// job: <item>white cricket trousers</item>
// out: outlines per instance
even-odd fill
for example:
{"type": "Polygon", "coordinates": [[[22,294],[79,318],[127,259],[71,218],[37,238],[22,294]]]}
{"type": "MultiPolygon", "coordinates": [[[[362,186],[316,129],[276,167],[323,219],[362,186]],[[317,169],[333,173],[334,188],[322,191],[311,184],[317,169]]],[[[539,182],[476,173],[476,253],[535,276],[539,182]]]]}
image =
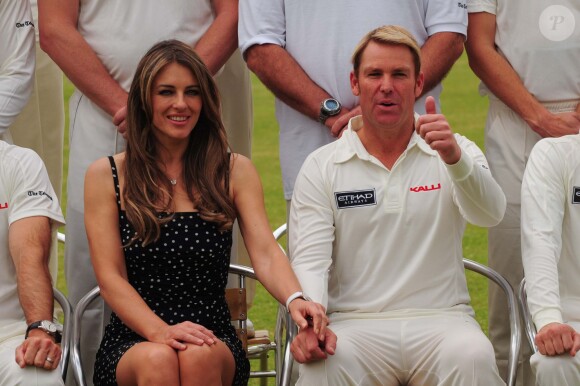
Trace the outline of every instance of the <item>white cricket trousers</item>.
{"type": "Polygon", "coordinates": [[[460,312],[448,312],[450,313],[400,319],[351,319],[331,322],[330,327],[338,336],[336,354],[324,360],[300,366],[298,385],[309,386],[372,386],[376,385],[391,386],[407,385],[412,386],[494,386],[506,385],[498,373],[491,344],[475,320],[470,315],[460,312]]]}

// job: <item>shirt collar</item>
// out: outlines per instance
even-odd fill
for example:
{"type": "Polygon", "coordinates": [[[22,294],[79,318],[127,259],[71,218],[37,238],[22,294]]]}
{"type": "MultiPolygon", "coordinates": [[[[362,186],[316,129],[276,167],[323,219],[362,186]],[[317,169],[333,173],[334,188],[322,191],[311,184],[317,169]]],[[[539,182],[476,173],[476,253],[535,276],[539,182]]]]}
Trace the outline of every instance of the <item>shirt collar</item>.
{"type": "MultiPolygon", "coordinates": [[[[342,163],[347,161],[356,155],[360,159],[369,161],[371,156],[365,148],[357,134],[357,132],[362,128],[363,124],[362,116],[360,115],[354,117],[349,120],[348,126],[338,141],[339,145],[335,155],[335,163],[342,163]]],[[[414,130],[412,135],[405,151],[405,153],[409,151],[415,146],[428,155],[432,156],[436,156],[437,152],[430,148],[430,147],[414,130]]],[[[418,120],[419,114],[415,113],[415,120],[418,120]]]]}

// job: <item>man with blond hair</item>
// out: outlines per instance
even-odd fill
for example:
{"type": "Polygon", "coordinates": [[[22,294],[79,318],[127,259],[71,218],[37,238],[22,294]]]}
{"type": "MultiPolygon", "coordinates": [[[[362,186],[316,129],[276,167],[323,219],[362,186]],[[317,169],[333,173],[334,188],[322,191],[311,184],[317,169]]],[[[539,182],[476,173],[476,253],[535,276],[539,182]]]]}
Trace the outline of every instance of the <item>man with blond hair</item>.
{"type": "Polygon", "coordinates": [[[311,328],[302,329],[292,344],[293,357],[301,363],[299,385],[363,385],[378,384],[441,385],[503,385],[494,360],[493,348],[475,320],[468,293],[462,259],[462,237],[466,222],[490,227],[502,220],[506,198],[488,170],[487,161],[478,147],[466,138],[453,133],[444,116],[436,113],[434,98],[428,97],[425,103],[425,115],[414,114],[414,99],[421,94],[424,83],[419,46],[409,32],[399,27],[385,26],[369,32],[355,49],[350,82],[353,94],[359,97],[362,115],[353,118],[340,139],[313,152],[306,160],[297,179],[290,214],[289,252],[293,267],[307,296],[327,307],[331,325],[324,336],[316,336],[311,328]]]}
{"type": "Polygon", "coordinates": [[[425,99],[428,95],[434,96],[438,107],[442,90],[441,81],[461,54],[466,36],[467,16],[464,1],[444,0],[360,0],[356,2],[328,0],[305,1],[279,0],[240,0],[240,13],[239,34],[240,48],[249,67],[276,97],[276,115],[280,131],[280,156],[285,198],[289,205],[297,175],[305,159],[312,151],[335,140],[346,126],[350,118],[360,114],[358,98],[350,92],[348,77],[350,70],[349,57],[356,44],[369,30],[385,24],[398,24],[408,29],[419,43],[423,57],[424,86],[416,105],[416,111],[423,111],[425,99]]]}

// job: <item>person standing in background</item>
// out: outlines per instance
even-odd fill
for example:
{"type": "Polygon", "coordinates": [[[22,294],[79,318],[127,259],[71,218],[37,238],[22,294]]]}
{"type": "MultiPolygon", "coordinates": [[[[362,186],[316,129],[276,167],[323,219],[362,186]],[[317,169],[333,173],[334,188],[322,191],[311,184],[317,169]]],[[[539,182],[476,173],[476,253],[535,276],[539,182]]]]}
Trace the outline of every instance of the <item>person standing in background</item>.
{"type": "MultiPolygon", "coordinates": [[[[468,0],[469,24],[466,46],[471,68],[482,81],[480,92],[489,97],[489,108],[485,132],[486,153],[493,176],[506,194],[507,208],[502,222],[489,230],[489,266],[504,276],[515,289],[523,278],[520,231],[520,209],[522,176],[532,148],[542,137],[556,137],[578,133],[580,128],[580,72],[577,65],[580,60],[580,3],[573,0],[538,2],[503,0],[468,0]]],[[[504,312],[505,298],[497,286],[489,286],[489,336],[496,350],[496,357],[501,375],[506,378],[510,336],[508,315],[504,312]]],[[[517,378],[519,385],[534,385],[528,362],[531,351],[526,343],[522,341],[523,359],[517,378]]]]}
{"type": "MultiPolygon", "coordinates": [[[[67,242],[65,252],[65,268],[70,300],[74,304],[97,284],[90,261],[84,223],[83,185],[86,168],[97,159],[124,151],[124,140],[127,93],[138,61],[153,44],[159,41],[172,38],[180,40],[192,46],[215,76],[223,96],[223,113],[229,141],[234,151],[249,156],[251,133],[251,93],[249,76],[239,53],[235,52],[237,44],[237,1],[219,0],[172,0],[161,2],[154,0],[141,1],[133,0],[120,2],[79,0],[43,0],[39,6],[40,44],[77,88],[70,100],[70,123],[69,134],[70,148],[67,193],[67,242]]],[[[92,379],[94,358],[105,322],[109,317],[103,313],[103,302],[85,314],[83,344],[84,371],[87,379],[92,379]]]]}
{"type": "MultiPolygon", "coordinates": [[[[10,134],[15,145],[32,149],[42,158],[47,170],[51,184],[54,188],[56,195],[60,201],[62,191],[64,128],[64,111],[63,78],[61,69],[40,48],[38,40],[38,15],[37,0],[30,0],[30,4],[36,33],[36,45],[35,49],[36,63],[33,80],[32,96],[21,113],[10,127],[10,134]]],[[[58,246],[56,237],[51,244],[51,265],[50,269],[52,277],[56,282],[58,271],[58,246]]]]}
{"type": "Polygon", "coordinates": [[[34,24],[28,0],[0,0],[0,50],[0,140],[4,139],[10,143],[12,142],[8,129],[9,129],[26,104],[32,92],[35,61],[34,40],[34,24]]]}
{"type": "Polygon", "coordinates": [[[240,48],[249,67],[276,96],[276,114],[280,130],[280,156],[285,198],[289,207],[296,178],[305,158],[314,150],[333,141],[345,128],[350,118],[360,114],[358,98],[352,94],[348,80],[351,68],[350,55],[359,40],[371,29],[387,24],[397,24],[409,30],[417,40],[421,48],[425,86],[416,104],[416,112],[424,112],[425,98],[429,95],[434,96],[438,107],[442,88],[440,83],[462,52],[467,28],[467,15],[464,3],[450,0],[407,1],[387,0],[340,1],[328,0],[301,2],[278,0],[241,0],[239,31],[240,48]]]}

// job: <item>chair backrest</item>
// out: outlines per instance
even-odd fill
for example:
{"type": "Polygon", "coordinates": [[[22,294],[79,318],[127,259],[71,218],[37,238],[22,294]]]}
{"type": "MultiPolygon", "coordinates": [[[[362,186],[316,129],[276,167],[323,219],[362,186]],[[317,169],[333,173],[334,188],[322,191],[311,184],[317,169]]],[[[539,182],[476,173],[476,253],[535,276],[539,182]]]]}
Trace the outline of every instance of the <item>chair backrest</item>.
{"type": "Polygon", "coordinates": [[[517,369],[520,350],[521,334],[521,330],[518,307],[518,301],[513,289],[507,280],[494,270],[480,263],[464,258],[463,261],[465,269],[471,270],[484,276],[495,283],[502,289],[506,296],[510,323],[510,347],[508,361],[508,373],[507,386],[514,386],[516,382],[517,369]]]}
{"type": "Polygon", "coordinates": [[[527,301],[526,285],[526,281],[524,277],[521,282],[519,287],[518,296],[522,317],[524,321],[524,325],[527,339],[530,346],[534,353],[539,352],[535,343],[536,330],[527,301]]]}
{"type": "MultiPolygon", "coordinates": [[[[506,295],[510,322],[510,348],[508,362],[508,386],[514,386],[516,382],[518,359],[520,350],[521,328],[519,319],[518,302],[517,298],[510,284],[498,273],[492,269],[484,265],[468,259],[463,258],[463,261],[465,269],[471,270],[484,276],[498,285],[506,295]]],[[[292,370],[293,360],[290,351],[290,344],[297,333],[297,328],[290,317],[286,314],[286,343],[281,366],[280,386],[289,386],[292,370]]],[[[287,233],[287,225],[283,223],[274,233],[277,240],[287,233]]]]}
{"type": "Polygon", "coordinates": [[[62,378],[66,380],[70,351],[70,343],[73,324],[73,313],[71,304],[62,292],[55,288],[53,288],[53,296],[55,300],[60,306],[63,312],[64,319],[63,326],[63,334],[61,343],[62,357],[59,366],[62,378]]]}

